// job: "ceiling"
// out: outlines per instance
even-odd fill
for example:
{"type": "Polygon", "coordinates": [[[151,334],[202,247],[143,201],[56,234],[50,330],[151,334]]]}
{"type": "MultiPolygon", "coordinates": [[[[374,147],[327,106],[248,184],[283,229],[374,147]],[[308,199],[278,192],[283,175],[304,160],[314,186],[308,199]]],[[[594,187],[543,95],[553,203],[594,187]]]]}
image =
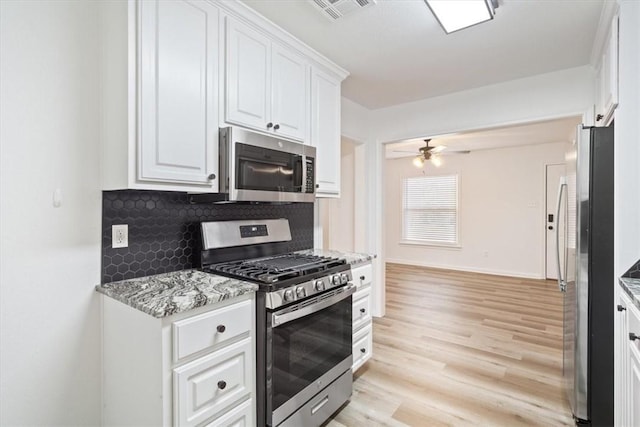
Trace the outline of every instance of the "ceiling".
{"type": "MultiPolygon", "coordinates": [[[[582,121],[580,116],[539,122],[530,124],[498,128],[494,129],[453,134],[435,137],[429,142],[430,146],[446,145],[448,151],[455,150],[469,150],[473,151],[508,147],[570,141],[574,138],[576,126],[582,121]]],[[[424,140],[420,138],[385,144],[386,158],[413,157],[419,153],[419,148],[425,145],[424,140]]]]}
{"type": "Polygon", "coordinates": [[[448,35],[444,33],[423,0],[377,0],[377,4],[357,11],[333,22],[326,18],[311,4],[311,0],[241,0],[351,73],[342,86],[342,95],[369,109],[375,109],[538,74],[588,64],[604,0],[501,0],[494,20],[448,35]]]}

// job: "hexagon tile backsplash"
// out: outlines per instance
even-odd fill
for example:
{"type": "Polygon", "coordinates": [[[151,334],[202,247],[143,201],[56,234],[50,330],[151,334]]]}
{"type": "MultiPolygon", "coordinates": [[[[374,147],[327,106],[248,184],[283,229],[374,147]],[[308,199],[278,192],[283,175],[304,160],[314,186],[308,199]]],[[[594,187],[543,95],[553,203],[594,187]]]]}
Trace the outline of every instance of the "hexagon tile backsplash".
{"type": "Polygon", "coordinates": [[[131,190],[103,191],[102,240],[102,283],[197,267],[200,263],[201,239],[199,224],[203,221],[209,221],[239,219],[262,219],[285,218],[289,219],[292,237],[289,250],[293,251],[313,248],[313,203],[270,204],[266,203],[256,204],[189,204],[187,193],[131,190]],[[112,248],[112,238],[111,227],[117,224],[128,224],[128,248],[112,248]]]}

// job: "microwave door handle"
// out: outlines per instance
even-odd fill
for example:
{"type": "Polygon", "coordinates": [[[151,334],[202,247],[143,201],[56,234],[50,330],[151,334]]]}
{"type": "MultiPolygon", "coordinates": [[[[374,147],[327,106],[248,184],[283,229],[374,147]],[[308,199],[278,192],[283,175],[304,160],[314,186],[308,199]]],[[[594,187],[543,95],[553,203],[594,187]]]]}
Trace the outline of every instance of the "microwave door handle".
{"type": "MultiPolygon", "coordinates": [[[[566,181],[563,176],[560,181],[558,193],[557,207],[556,212],[556,222],[555,233],[556,237],[557,273],[557,277],[559,289],[561,292],[565,292],[566,288],[566,283],[562,276],[562,272],[560,252],[560,226],[560,214],[561,210],[562,198],[564,192],[567,186],[566,181]]],[[[565,221],[564,228],[567,229],[566,219],[565,221]]],[[[566,249],[566,237],[565,239],[565,251],[566,249]]],[[[565,256],[565,265],[566,263],[566,254],[565,256]]]]}
{"type": "Polygon", "coordinates": [[[307,174],[306,159],[306,155],[301,155],[301,159],[302,163],[301,162],[302,172],[301,177],[300,188],[302,193],[306,193],[306,189],[305,184],[307,181],[307,174]]]}

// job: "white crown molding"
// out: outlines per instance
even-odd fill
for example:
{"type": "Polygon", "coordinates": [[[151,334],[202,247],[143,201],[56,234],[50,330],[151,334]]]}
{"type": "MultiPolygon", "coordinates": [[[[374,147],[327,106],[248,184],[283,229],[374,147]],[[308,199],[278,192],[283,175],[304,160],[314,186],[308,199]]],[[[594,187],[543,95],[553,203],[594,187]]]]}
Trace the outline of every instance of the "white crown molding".
{"type": "Polygon", "coordinates": [[[610,30],[612,21],[614,17],[618,12],[619,9],[618,0],[605,0],[602,9],[590,57],[590,64],[595,68],[599,62],[610,30]]]}
{"type": "Polygon", "coordinates": [[[315,64],[331,74],[333,74],[343,80],[351,73],[333,62],[317,51],[302,42],[294,36],[276,24],[266,18],[248,6],[236,0],[207,0],[211,3],[215,5],[225,12],[239,19],[252,26],[258,31],[271,38],[275,38],[280,42],[297,51],[304,56],[311,59],[315,64]]]}

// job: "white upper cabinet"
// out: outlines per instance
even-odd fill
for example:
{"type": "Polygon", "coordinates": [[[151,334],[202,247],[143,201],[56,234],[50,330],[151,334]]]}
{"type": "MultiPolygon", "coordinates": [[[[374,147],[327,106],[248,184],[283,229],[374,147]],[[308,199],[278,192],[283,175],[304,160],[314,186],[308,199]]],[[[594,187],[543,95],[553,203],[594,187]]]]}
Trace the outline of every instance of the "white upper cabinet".
{"type": "Polygon", "coordinates": [[[270,40],[256,31],[231,19],[227,19],[227,62],[226,72],[227,76],[226,105],[226,118],[229,122],[265,130],[269,119],[270,97],[270,40]]]}
{"type": "Polygon", "coordinates": [[[120,189],[144,189],[213,192],[218,190],[217,172],[218,160],[219,9],[210,3],[186,0],[162,1],[101,2],[101,69],[103,109],[102,123],[103,141],[103,188],[107,190],[120,189]]]}
{"type": "Polygon", "coordinates": [[[226,94],[225,117],[227,122],[248,127],[302,141],[305,140],[308,123],[308,66],[304,58],[272,41],[261,33],[229,17],[227,23],[226,94]]]}
{"type": "Polygon", "coordinates": [[[312,70],[311,111],[311,144],[315,146],[317,151],[316,157],[317,173],[316,180],[318,185],[317,192],[317,197],[340,197],[340,163],[341,159],[340,152],[341,143],[340,114],[340,81],[317,69],[312,70]]]}
{"type": "Polygon", "coordinates": [[[141,160],[138,179],[143,180],[173,181],[200,184],[208,184],[217,164],[216,151],[218,130],[216,113],[217,95],[216,87],[217,77],[218,9],[204,2],[181,1],[140,2],[140,25],[139,29],[140,49],[140,84],[139,134],[141,160]]]}
{"type": "Polygon", "coordinates": [[[100,81],[103,190],[133,189],[199,192],[218,192],[218,128],[233,124],[317,146],[318,195],[339,195],[340,105],[340,82],[349,74],[239,1],[159,0],[100,1],[100,81]]]}
{"type": "Polygon", "coordinates": [[[613,119],[613,114],[618,104],[618,16],[616,15],[612,20],[599,63],[596,68],[596,126],[606,126],[610,124],[613,119]]]}

